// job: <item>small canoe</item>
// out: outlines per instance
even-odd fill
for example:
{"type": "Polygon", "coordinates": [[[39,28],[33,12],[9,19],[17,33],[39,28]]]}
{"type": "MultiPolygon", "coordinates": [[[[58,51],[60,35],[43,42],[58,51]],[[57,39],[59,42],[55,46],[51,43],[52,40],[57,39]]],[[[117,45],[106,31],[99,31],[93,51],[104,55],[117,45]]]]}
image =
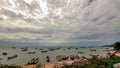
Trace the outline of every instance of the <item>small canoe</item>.
{"type": "Polygon", "coordinates": [[[49,52],[47,51],[40,51],[43,53],[49,52]]]}
{"type": "Polygon", "coordinates": [[[2,55],[7,55],[7,53],[5,52],[3,52],[2,55]]]}
{"type": "Polygon", "coordinates": [[[36,52],[28,52],[28,54],[36,54],[36,52]]]}
{"type": "Polygon", "coordinates": [[[12,59],[17,58],[18,55],[13,55],[15,56],[8,57],[8,60],[12,59]]]}

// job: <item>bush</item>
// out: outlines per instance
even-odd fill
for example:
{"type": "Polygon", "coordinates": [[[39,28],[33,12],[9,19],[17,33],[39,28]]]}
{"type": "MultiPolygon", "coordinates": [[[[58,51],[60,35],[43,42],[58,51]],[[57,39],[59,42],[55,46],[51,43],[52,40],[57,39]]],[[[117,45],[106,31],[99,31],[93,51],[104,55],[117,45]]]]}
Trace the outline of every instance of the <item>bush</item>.
{"type": "Polygon", "coordinates": [[[117,42],[113,44],[113,46],[116,51],[120,50],[120,42],[117,42]]]}
{"type": "Polygon", "coordinates": [[[113,68],[113,65],[120,62],[120,57],[113,57],[115,58],[105,59],[87,59],[92,63],[88,64],[87,64],[80,66],[66,65],[65,64],[63,68],[113,68]]]}
{"type": "Polygon", "coordinates": [[[41,68],[42,67],[41,63],[37,63],[39,64],[36,64],[36,68],[41,68]]]}

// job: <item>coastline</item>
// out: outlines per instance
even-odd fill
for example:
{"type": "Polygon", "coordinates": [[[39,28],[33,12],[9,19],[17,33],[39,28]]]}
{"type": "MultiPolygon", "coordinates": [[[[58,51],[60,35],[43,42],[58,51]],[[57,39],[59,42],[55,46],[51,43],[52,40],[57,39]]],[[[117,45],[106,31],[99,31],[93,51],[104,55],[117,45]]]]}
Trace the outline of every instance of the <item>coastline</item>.
{"type": "MultiPolygon", "coordinates": [[[[111,52],[112,55],[113,53],[117,55],[120,55],[120,54],[113,51],[108,51],[112,49],[111,48],[105,47],[101,47],[101,49],[97,47],[89,47],[83,48],[85,47],[81,48],[83,47],[77,48],[73,47],[75,48],[68,48],[70,47],[66,48],[62,48],[57,50],[51,51],[50,51],[47,53],[42,53],[38,51],[42,51],[38,49],[40,48],[34,48],[36,47],[32,48],[28,48],[28,51],[21,51],[22,48],[16,48],[18,47],[14,48],[7,48],[12,50],[10,51],[13,52],[19,49],[19,52],[21,52],[21,54],[25,54],[29,56],[27,57],[31,57],[29,58],[32,59],[31,56],[34,56],[35,58],[40,57],[40,63],[39,62],[36,64],[32,64],[28,65],[30,64],[27,65],[27,61],[26,63],[18,64],[14,64],[17,66],[19,66],[23,68],[35,68],[39,63],[40,65],[40,67],[37,67],[38,68],[56,68],[57,65],[57,68],[62,68],[62,65],[63,67],[65,63],[66,64],[70,66],[75,62],[77,62],[77,61],[81,63],[82,62],[84,61],[81,61],[81,57],[82,59],[82,60],[86,58],[86,59],[90,59],[92,57],[96,57],[100,58],[102,55],[102,58],[105,54],[106,56],[106,53],[111,52]],[[48,55],[50,53],[56,53],[54,54],[58,53],[58,55],[60,55],[62,54],[60,53],[64,53],[61,55],[69,56],[68,57],[70,58],[68,60],[58,61],[53,61],[49,62],[49,63],[46,62],[47,63],[42,63],[41,60],[42,57],[39,56],[48,55]],[[75,54],[79,55],[80,59],[71,60],[70,57],[72,55],[77,55],[75,54]],[[28,54],[28,52],[36,52],[36,54],[28,54]],[[83,56],[86,55],[84,54],[88,55],[90,57],[83,56]],[[65,55],[68,53],[70,53],[69,55],[65,55]],[[70,52],[74,51],[74,53],[72,53],[70,52]],[[32,50],[34,51],[31,51],[32,50]],[[85,51],[85,54],[84,53],[85,51]]],[[[17,59],[21,56],[17,56],[19,57],[14,59],[15,60],[19,61],[17,59]]],[[[53,59],[54,58],[55,60],[55,57],[51,57],[50,57],[52,61],[53,59]]],[[[44,49],[48,49],[49,51],[49,48],[42,48],[44,49]]],[[[42,58],[44,58],[44,62],[45,61],[45,57],[42,58]]],[[[8,54],[9,57],[9,52],[7,52],[8,54]]],[[[28,62],[30,61],[29,59],[28,62]]],[[[54,49],[56,49],[55,47],[54,49]]]]}
{"type": "MultiPolygon", "coordinates": [[[[74,62],[79,61],[81,60],[67,60],[65,61],[60,61],[54,62],[44,63],[40,63],[41,65],[41,68],[54,68],[56,66],[59,68],[61,68],[63,65],[64,64],[70,65],[74,62]]],[[[24,64],[26,65],[17,65],[23,68],[35,68],[37,64],[28,65],[24,64]]],[[[39,64],[39,63],[38,63],[38,64],[39,64]]]]}
{"type": "MultiPolygon", "coordinates": [[[[83,64],[84,64],[83,60],[87,62],[89,64],[90,63],[87,59],[83,59],[82,57],[82,59],[68,60],[62,61],[58,61],[46,63],[37,63],[40,64],[40,67],[37,67],[38,68],[61,68],[65,65],[63,64],[69,65],[73,65],[74,63],[78,64],[75,62],[83,62],[83,64]]],[[[17,65],[23,68],[36,68],[36,67],[37,65],[38,64],[28,65],[24,64],[26,65],[17,65]]],[[[118,53],[114,52],[113,54],[114,54],[119,57],[120,57],[120,53],[116,52],[118,53]]],[[[103,57],[105,58],[103,59],[109,59],[107,58],[103,57]]],[[[99,59],[100,59],[100,58],[99,57],[99,59]]]]}

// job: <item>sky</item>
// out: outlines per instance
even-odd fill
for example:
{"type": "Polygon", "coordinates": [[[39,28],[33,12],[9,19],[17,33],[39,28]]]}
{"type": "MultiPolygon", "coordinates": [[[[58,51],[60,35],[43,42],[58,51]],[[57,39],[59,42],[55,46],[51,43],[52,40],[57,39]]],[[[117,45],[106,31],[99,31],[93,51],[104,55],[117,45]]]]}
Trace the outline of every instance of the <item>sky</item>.
{"type": "Polygon", "coordinates": [[[0,46],[5,46],[16,45],[14,46],[26,45],[33,46],[31,45],[38,46],[70,46],[88,46],[92,45],[96,46],[103,45],[111,44],[117,41],[120,41],[120,0],[0,0],[0,46]]]}

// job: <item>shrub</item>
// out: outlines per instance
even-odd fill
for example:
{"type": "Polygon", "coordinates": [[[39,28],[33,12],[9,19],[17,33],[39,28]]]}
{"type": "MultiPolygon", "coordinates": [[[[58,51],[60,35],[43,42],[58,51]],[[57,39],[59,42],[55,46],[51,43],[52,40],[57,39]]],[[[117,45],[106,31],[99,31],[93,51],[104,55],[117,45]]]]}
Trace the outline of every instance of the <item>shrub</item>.
{"type": "Polygon", "coordinates": [[[80,66],[66,65],[65,64],[63,68],[113,68],[113,65],[120,62],[120,57],[113,57],[115,58],[105,59],[95,59],[91,58],[93,59],[88,59],[91,63],[80,66]]]}
{"type": "Polygon", "coordinates": [[[41,63],[37,63],[35,68],[41,68],[42,67],[41,63]]]}
{"type": "Polygon", "coordinates": [[[113,46],[116,51],[120,50],[120,42],[117,42],[113,44],[113,46]]]}

